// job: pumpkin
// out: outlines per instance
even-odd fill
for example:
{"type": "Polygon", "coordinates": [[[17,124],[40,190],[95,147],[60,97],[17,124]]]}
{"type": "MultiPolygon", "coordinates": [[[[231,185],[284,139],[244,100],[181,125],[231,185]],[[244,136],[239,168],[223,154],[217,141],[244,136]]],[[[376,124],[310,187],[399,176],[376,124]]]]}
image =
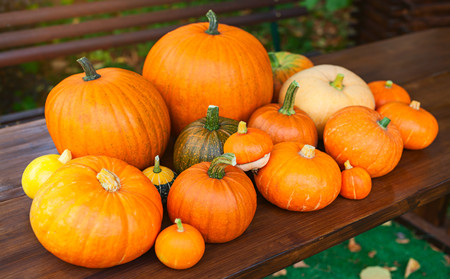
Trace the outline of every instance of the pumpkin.
{"type": "Polygon", "coordinates": [[[52,89],[47,98],[45,105],[45,117],[48,130],[59,153],[68,148],[75,158],[87,155],[104,155],[120,159],[140,169],[144,169],[153,163],[153,158],[158,154],[163,154],[170,136],[170,121],[167,107],[162,97],[150,82],[137,73],[119,68],[106,68],[96,71],[90,62],[85,58],[77,60],[82,66],[86,75],[76,74],[65,79],[52,89]]]}
{"type": "Polygon", "coordinates": [[[259,129],[253,128],[247,128],[245,121],[240,121],[237,132],[233,134],[225,141],[224,148],[224,153],[235,153],[237,164],[236,166],[244,171],[256,170],[264,166],[268,161],[270,157],[270,153],[273,147],[273,143],[270,136],[265,132],[259,129]]]}
{"type": "Polygon", "coordinates": [[[400,132],[394,123],[390,123],[390,120],[374,110],[360,106],[352,106],[340,110],[329,119],[325,127],[324,134],[324,144],[326,152],[330,155],[343,167],[345,161],[350,160],[353,166],[363,167],[369,174],[372,178],[382,176],[393,170],[400,160],[403,149],[403,144],[400,132]]]}
{"type": "Polygon", "coordinates": [[[317,131],[314,123],[310,117],[303,111],[294,106],[295,97],[299,86],[297,82],[293,81],[288,89],[283,105],[277,104],[268,104],[257,109],[250,117],[248,127],[255,128],[265,131],[271,137],[273,144],[285,141],[297,141],[311,145],[316,146],[318,138],[317,131]]]}
{"type": "Polygon", "coordinates": [[[247,121],[253,111],[257,108],[272,101],[273,82],[270,62],[267,52],[263,46],[254,36],[239,28],[218,23],[214,13],[210,10],[207,14],[209,23],[195,23],[183,26],[168,33],[155,43],[147,55],[143,69],[143,76],[150,80],[158,89],[164,98],[169,109],[172,122],[172,127],[176,135],[188,124],[202,117],[206,114],[205,104],[213,104],[220,107],[222,116],[233,119],[247,121]],[[242,105],[236,106],[238,100],[242,105]]]}
{"type": "Polygon", "coordinates": [[[219,107],[211,105],[208,108],[206,116],[191,123],[184,128],[177,138],[174,147],[173,159],[175,171],[179,173],[193,165],[205,161],[211,161],[216,157],[223,154],[223,147],[225,142],[229,136],[237,131],[239,121],[223,117],[219,117],[219,107]]]}
{"type": "Polygon", "coordinates": [[[340,194],[343,198],[358,200],[363,199],[368,196],[371,190],[372,186],[372,181],[370,176],[368,172],[364,169],[360,167],[353,167],[348,159],[344,164],[345,168],[342,172],[342,184],[340,194]]]}
{"type": "Polygon", "coordinates": [[[282,86],[285,81],[294,74],[303,70],[314,66],[313,62],[306,57],[300,54],[291,53],[286,51],[280,51],[276,52],[268,52],[271,64],[273,76],[274,86],[272,102],[278,102],[279,93],[282,86]]]}
{"type": "Polygon", "coordinates": [[[329,117],[337,111],[345,107],[353,105],[359,105],[374,109],[375,104],[373,95],[366,83],[358,76],[352,72],[342,67],[333,65],[318,65],[300,72],[292,76],[284,83],[280,92],[279,103],[283,102],[289,85],[295,80],[301,85],[297,92],[295,100],[295,106],[307,113],[315,123],[319,137],[322,137],[324,127],[329,117]]]}
{"type": "Polygon", "coordinates": [[[146,176],[138,169],[121,160],[104,156],[84,156],[70,161],[55,171],[39,190],[32,203],[30,211],[30,222],[34,233],[39,241],[46,249],[57,257],[71,264],[92,268],[104,268],[126,263],[138,257],[148,251],[152,246],[160,230],[163,213],[163,209],[159,193],[146,176]]]}
{"type": "Polygon", "coordinates": [[[341,173],[338,164],[327,154],[318,150],[313,146],[304,144],[297,142],[281,142],[274,146],[270,159],[267,165],[259,170],[255,177],[255,182],[259,191],[265,199],[278,207],[292,211],[312,211],[321,209],[332,203],[339,194],[341,186],[341,173]]]}
{"type": "Polygon", "coordinates": [[[435,117],[426,110],[420,107],[420,102],[413,100],[409,105],[402,102],[390,102],[380,107],[377,111],[391,120],[399,129],[403,140],[404,148],[408,149],[417,150],[423,149],[429,146],[435,139],[439,131],[438,123],[435,117]]]}
{"type": "Polygon", "coordinates": [[[222,243],[230,241],[240,236],[248,228],[255,214],[257,203],[255,190],[251,180],[243,171],[233,165],[237,164],[235,154],[226,153],[217,157],[211,162],[202,162],[192,166],[180,174],[175,181],[169,193],[167,204],[167,208],[169,216],[172,221],[176,218],[182,219],[185,224],[189,224],[198,229],[207,243],[222,243]]]}
{"type": "Polygon", "coordinates": [[[177,174],[167,167],[160,165],[160,160],[158,154],[155,158],[155,165],[143,170],[144,175],[146,175],[157,189],[161,197],[163,204],[166,204],[169,191],[177,175],[177,174]]]}
{"type": "Polygon", "coordinates": [[[175,224],[164,229],[158,236],[155,243],[155,253],[159,260],[165,265],[174,269],[187,269],[199,262],[203,255],[205,250],[205,242],[200,232],[194,227],[188,224],[183,224],[179,218],[175,218],[175,224]]]}
{"type": "Polygon", "coordinates": [[[71,152],[66,149],[61,155],[53,154],[44,155],[34,159],[27,166],[24,171],[22,175],[22,186],[23,190],[28,197],[32,199],[34,198],[37,192],[42,185],[53,173],[55,171],[63,165],[70,161],[72,159],[71,152]]]}
{"type": "Polygon", "coordinates": [[[371,90],[375,100],[375,107],[378,108],[387,103],[397,101],[409,104],[411,101],[410,97],[407,91],[401,86],[394,83],[390,80],[385,81],[381,80],[379,81],[373,81],[367,84],[371,90]]]}

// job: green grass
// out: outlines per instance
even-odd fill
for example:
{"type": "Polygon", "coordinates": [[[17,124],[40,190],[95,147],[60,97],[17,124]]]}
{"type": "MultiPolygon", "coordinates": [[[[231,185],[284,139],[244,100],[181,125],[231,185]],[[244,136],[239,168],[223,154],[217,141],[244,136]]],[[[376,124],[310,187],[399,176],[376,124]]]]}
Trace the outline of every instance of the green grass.
{"type": "Polygon", "coordinates": [[[421,266],[420,269],[410,275],[408,279],[428,278],[437,279],[444,279],[450,278],[450,266],[444,253],[432,248],[428,242],[414,235],[412,231],[394,222],[389,226],[379,226],[355,237],[356,242],[361,246],[360,252],[351,252],[348,248],[349,240],[304,260],[304,262],[310,267],[296,268],[292,266],[286,268],[287,274],[283,276],[270,276],[266,279],[278,278],[276,279],[287,278],[328,278],[345,279],[360,278],[359,274],[365,267],[374,266],[388,267],[392,268],[391,275],[393,279],[399,278],[404,278],[405,270],[409,259],[412,258],[419,262],[421,266]],[[399,244],[396,240],[399,236],[399,234],[410,241],[406,244],[399,244]],[[375,255],[371,257],[372,251],[376,251],[375,255]]]}

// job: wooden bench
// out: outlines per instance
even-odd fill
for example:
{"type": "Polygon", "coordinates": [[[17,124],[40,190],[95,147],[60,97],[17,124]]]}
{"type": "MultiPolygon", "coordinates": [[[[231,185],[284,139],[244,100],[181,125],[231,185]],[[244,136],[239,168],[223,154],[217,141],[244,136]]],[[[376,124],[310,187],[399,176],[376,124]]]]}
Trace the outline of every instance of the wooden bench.
{"type": "Polygon", "coordinates": [[[204,16],[210,8],[218,15],[221,23],[238,26],[250,25],[265,22],[275,22],[281,19],[301,16],[307,13],[306,8],[298,6],[295,0],[233,0],[197,5],[193,5],[191,1],[171,0],[109,0],[74,4],[67,6],[44,7],[32,10],[17,11],[0,14],[0,67],[14,65],[26,62],[54,58],[59,56],[115,47],[131,45],[157,39],[172,30],[185,23],[205,20],[204,16]],[[138,9],[152,8],[163,7],[164,9],[125,15],[124,11],[130,13],[138,9]],[[42,27],[37,26],[43,22],[53,25],[42,27]],[[151,27],[152,24],[167,24],[162,27],[151,27]],[[96,34],[95,37],[86,38],[86,35],[96,34]],[[186,6],[178,9],[174,4],[186,6]],[[113,34],[120,29],[120,34],[113,34]],[[233,15],[221,17],[222,14],[233,15]],[[69,19],[71,23],[63,23],[69,19]],[[103,15],[108,18],[98,18],[103,15]],[[94,15],[98,17],[90,19],[94,15]]]}

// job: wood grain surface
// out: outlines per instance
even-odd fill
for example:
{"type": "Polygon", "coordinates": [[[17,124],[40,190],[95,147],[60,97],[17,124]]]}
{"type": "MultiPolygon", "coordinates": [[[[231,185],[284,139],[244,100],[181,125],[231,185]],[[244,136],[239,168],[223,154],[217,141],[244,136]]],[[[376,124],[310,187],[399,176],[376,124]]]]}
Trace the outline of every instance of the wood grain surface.
{"type": "MultiPolygon", "coordinates": [[[[106,269],[88,269],[65,263],[46,251],[33,234],[28,218],[31,201],[21,190],[21,174],[28,163],[37,156],[56,152],[43,120],[39,120],[20,125],[0,129],[0,278],[175,278],[213,278],[236,277],[256,278],[265,276],[335,245],[426,203],[450,193],[449,169],[450,161],[450,89],[450,28],[443,28],[417,33],[313,58],[314,64],[334,64],[346,67],[362,77],[367,82],[379,79],[391,79],[405,87],[413,99],[420,101],[423,107],[432,113],[438,120],[440,131],[432,145],[421,151],[405,151],[399,164],[390,174],[374,179],[372,193],[362,201],[347,200],[339,197],[329,206],[316,212],[304,213],[291,212],[277,208],[258,196],[258,205],[255,217],[246,232],[238,238],[225,244],[207,244],[205,254],[201,261],[191,269],[180,271],[172,270],[162,265],[157,259],[153,249],[130,263],[106,269]]],[[[163,158],[167,165],[171,165],[170,148],[163,158]]],[[[162,227],[168,226],[169,222],[166,214],[162,227]]]]}

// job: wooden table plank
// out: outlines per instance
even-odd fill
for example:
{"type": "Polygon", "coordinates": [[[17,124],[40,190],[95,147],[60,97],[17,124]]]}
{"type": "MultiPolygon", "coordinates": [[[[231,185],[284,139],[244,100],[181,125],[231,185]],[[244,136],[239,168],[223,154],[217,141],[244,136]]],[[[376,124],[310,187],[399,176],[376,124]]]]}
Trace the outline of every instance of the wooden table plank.
{"type": "MultiPolygon", "coordinates": [[[[247,231],[236,240],[223,244],[207,244],[204,258],[190,270],[178,271],[164,267],[156,258],[153,249],[139,258],[127,264],[107,269],[88,269],[65,263],[52,255],[41,246],[32,232],[27,216],[32,201],[22,194],[20,186],[20,176],[27,163],[37,156],[56,151],[46,129],[44,119],[16,126],[0,129],[0,247],[0,273],[3,278],[40,278],[45,277],[68,278],[130,278],[146,278],[150,276],[161,278],[193,278],[242,277],[254,278],[264,276],[319,252],[402,214],[418,206],[450,193],[449,155],[450,119],[450,63],[449,54],[450,38],[443,36],[445,28],[415,34],[315,58],[315,62],[338,64],[351,69],[368,81],[384,78],[391,78],[404,85],[412,97],[421,101],[423,107],[435,115],[438,120],[440,131],[434,143],[428,148],[418,151],[405,151],[399,164],[394,171],[385,176],[373,180],[373,190],[367,198],[361,201],[353,201],[339,198],[329,206],[316,212],[304,213],[290,212],[277,208],[258,196],[258,206],[255,217],[247,231]],[[419,49],[409,45],[418,39],[428,42],[419,49]],[[430,53],[425,60],[417,60],[418,54],[430,53]],[[418,65],[405,66],[413,57],[418,65]],[[364,56],[368,53],[373,56],[368,62],[364,56]],[[377,66],[383,70],[377,71],[377,66]]],[[[163,226],[169,225],[166,214],[163,226]]]]}

